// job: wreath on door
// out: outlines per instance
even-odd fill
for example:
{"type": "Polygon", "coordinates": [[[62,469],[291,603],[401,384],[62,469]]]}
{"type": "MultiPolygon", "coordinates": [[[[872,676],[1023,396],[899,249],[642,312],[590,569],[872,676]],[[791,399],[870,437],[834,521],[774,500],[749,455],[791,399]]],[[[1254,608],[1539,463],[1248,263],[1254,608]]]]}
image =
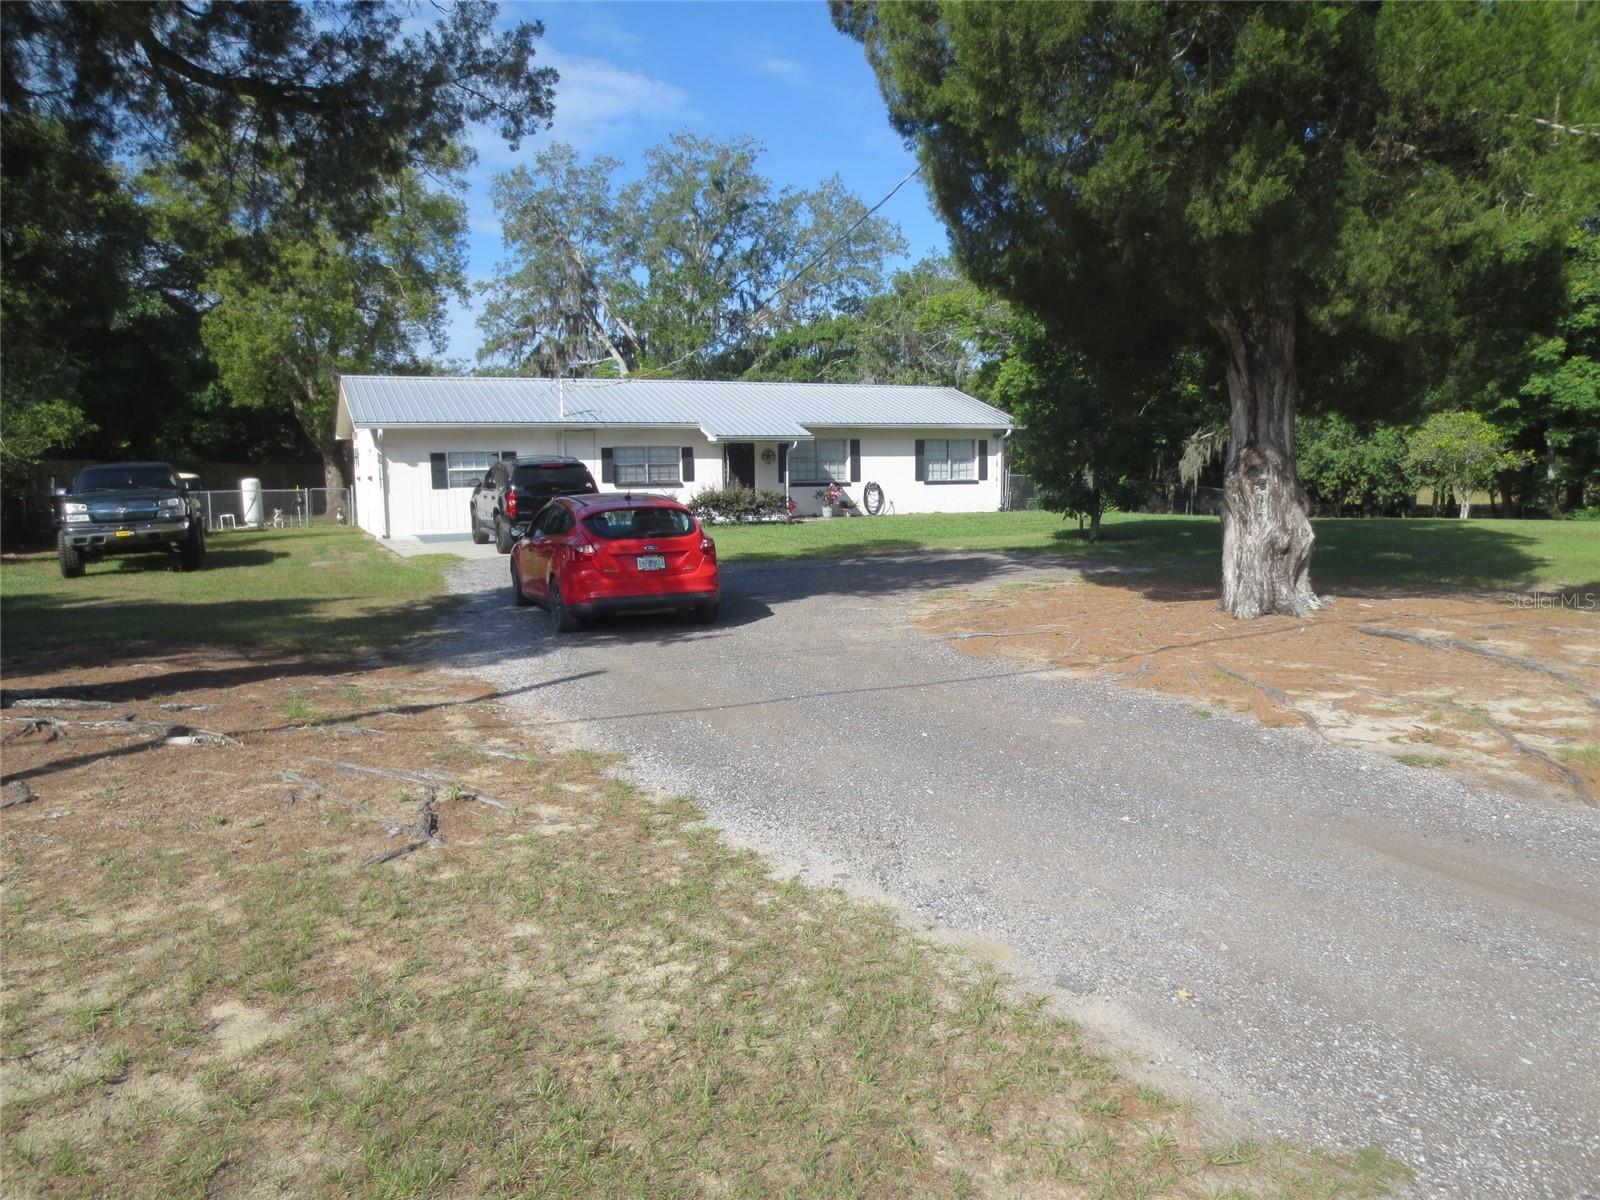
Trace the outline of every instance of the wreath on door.
{"type": "Polygon", "coordinates": [[[776,459],[776,453],[770,446],[762,451],[761,459],[764,464],[771,465],[776,459]]]}

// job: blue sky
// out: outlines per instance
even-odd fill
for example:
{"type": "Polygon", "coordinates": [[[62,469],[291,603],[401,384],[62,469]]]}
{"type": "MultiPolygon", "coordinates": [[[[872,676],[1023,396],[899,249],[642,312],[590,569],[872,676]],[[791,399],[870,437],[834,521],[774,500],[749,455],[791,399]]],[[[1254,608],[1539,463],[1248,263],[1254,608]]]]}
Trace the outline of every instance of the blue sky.
{"type": "MultiPolygon", "coordinates": [[[[473,140],[480,159],[469,178],[469,273],[475,282],[490,277],[503,252],[488,186],[492,175],[529,160],[551,141],[569,141],[586,157],[603,153],[624,160],[624,179],[642,167],[644,149],[685,128],[704,136],[751,135],[767,147],[759,168],[779,186],[811,187],[834,173],[868,205],[877,201],[916,164],[891,127],[861,46],[835,31],[823,0],[743,3],[502,3],[502,20],[543,20],[545,30],[536,61],[560,71],[552,129],[526,140],[516,153],[486,130],[473,140]]],[[[898,223],[910,247],[909,261],[946,250],[947,240],[919,177],[911,180],[879,213],[898,223]]],[[[454,308],[447,357],[473,362],[480,340],[473,311],[454,308]]]]}

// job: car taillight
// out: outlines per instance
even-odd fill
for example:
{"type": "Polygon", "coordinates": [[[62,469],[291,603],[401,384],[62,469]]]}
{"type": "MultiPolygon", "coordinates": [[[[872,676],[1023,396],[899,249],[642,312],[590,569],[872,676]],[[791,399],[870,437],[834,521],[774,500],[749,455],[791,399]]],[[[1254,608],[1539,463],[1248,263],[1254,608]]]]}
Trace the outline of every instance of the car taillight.
{"type": "Polygon", "coordinates": [[[505,515],[509,518],[515,518],[517,514],[518,501],[518,497],[515,485],[508,487],[505,499],[505,515]]]}
{"type": "Polygon", "coordinates": [[[702,539],[700,545],[700,549],[703,555],[710,558],[716,558],[716,549],[714,541],[708,536],[702,535],[702,539]]]}
{"type": "Polygon", "coordinates": [[[596,547],[593,543],[587,542],[576,542],[572,544],[572,549],[575,554],[582,556],[592,556],[596,554],[596,547]]]}

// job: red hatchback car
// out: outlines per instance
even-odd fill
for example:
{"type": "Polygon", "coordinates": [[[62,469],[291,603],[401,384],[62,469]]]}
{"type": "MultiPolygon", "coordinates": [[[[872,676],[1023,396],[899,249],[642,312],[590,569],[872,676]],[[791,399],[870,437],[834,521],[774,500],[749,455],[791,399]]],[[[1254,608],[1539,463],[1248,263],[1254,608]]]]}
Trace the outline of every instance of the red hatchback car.
{"type": "Polygon", "coordinates": [[[542,509],[512,550],[510,565],[514,600],[518,606],[544,605],[557,632],[576,630],[586,617],[605,613],[691,609],[703,624],[717,620],[720,592],[715,544],[686,506],[665,497],[615,494],[559,496],[542,509]]]}

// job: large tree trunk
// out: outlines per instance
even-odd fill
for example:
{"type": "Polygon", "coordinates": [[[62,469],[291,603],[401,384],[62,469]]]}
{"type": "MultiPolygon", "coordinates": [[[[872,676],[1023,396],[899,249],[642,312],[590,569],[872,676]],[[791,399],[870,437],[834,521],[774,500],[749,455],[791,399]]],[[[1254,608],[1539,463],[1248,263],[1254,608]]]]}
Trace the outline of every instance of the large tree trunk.
{"type": "Polygon", "coordinates": [[[319,445],[319,452],[323,462],[324,476],[324,486],[329,489],[348,488],[349,483],[343,447],[336,442],[330,445],[319,445]]]}
{"type": "Polygon", "coordinates": [[[1294,419],[1297,396],[1294,303],[1287,283],[1274,288],[1259,303],[1233,310],[1214,324],[1226,348],[1231,420],[1223,490],[1223,608],[1240,620],[1271,614],[1302,615],[1321,606],[1311,589],[1309,567],[1313,541],[1306,494],[1298,480],[1295,459],[1294,419]]]}
{"type": "Polygon", "coordinates": [[[349,488],[349,478],[344,449],[334,436],[331,412],[333,405],[320,403],[322,398],[317,378],[308,375],[301,380],[304,395],[293,398],[292,407],[296,419],[322,459],[324,474],[324,487],[331,488],[349,488]]]}

